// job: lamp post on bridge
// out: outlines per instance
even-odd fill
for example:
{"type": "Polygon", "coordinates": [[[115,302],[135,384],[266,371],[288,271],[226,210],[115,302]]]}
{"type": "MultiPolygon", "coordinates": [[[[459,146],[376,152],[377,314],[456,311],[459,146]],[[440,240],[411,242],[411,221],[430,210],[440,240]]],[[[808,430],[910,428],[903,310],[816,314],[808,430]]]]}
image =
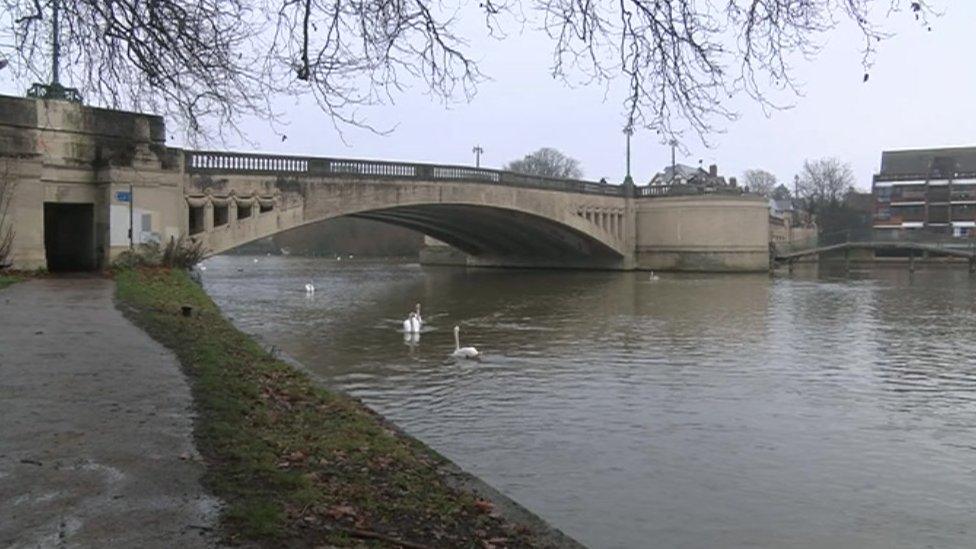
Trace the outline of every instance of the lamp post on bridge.
{"type": "Polygon", "coordinates": [[[34,83],[25,95],[34,98],[63,100],[81,103],[81,96],[77,89],[63,86],[60,82],[60,50],[59,0],[55,0],[52,4],[52,76],[50,84],[34,83]]]}
{"type": "Polygon", "coordinates": [[[480,160],[482,153],[483,155],[484,149],[479,145],[475,145],[477,146],[473,147],[472,151],[475,155],[476,159],[476,167],[480,167],[480,160]]]}
{"type": "Polygon", "coordinates": [[[633,186],[633,180],[631,174],[631,137],[634,132],[632,123],[628,123],[628,124],[623,131],[626,137],[626,176],[624,181],[624,185],[633,186]]]}
{"type": "Polygon", "coordinates": [[[669,142],[671,149],[671,165],[672,169],[671,176],[671,184],[674,180],[676,175],[676,148],[678,145],[678,141],[673,138],[669,142]]]}

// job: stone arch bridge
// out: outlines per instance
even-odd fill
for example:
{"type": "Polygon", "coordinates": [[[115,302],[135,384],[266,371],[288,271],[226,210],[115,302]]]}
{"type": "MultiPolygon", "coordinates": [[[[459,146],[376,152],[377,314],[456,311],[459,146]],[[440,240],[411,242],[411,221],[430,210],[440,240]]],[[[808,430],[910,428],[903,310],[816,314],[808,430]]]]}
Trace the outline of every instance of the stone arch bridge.
{"type": "Polygon", "coordinates": [[[462,251],[467,265],[706,271],[766,271],[769,264],[768,206],[763,199],[743,194],[736,188],[681,193],[668,187],[645,187],[537,177],[474,167],[181,149],[167,146],[164,120],[158,116],[96,108],[71,102],[0,96],[0,183],[15,190],[0,219],[0,231],[11,228],[14,236],[8,262],[15,269],[84,270],[106,268],[121,254],[140,244],[188,235],[216,254],[259,238],[339,216],[356,216],[399,225],[423,232],[462,251]]]}
{"type": "Polygon", "coordinates": [[[482,168],[345,159],[313,158],[206,151],[185,151],[184,161],[187,232],[214,254],[276,233],[342,216],[352,216],[385,222],[417,230],[467,254],[471,265],[630,268],[633,260],[633,220],[624,186],[530,176],[482,168]]]}

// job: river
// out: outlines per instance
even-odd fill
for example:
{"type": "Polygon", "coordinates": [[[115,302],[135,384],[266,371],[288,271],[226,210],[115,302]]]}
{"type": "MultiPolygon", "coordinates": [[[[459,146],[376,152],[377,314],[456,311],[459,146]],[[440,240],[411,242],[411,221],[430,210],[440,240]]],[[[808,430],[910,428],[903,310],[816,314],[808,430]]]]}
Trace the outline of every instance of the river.
{"type": "Polygon", "coordinates": [[[762,275],[663,275],[655,282],[643,273],[472,270],[365,261],[226,256],[208,260],[203,279],[207,291],[240,328],[275,345],[307,365],[324,383],[353,394],[421,440],[585,544],[595,548],[698,547],[974,547],[976,539],[976,285],[963,268],[921,270],[911,280],[904,267],[840,273],[801,272],[791,278],[762,275]],[[417,345],[408,344],[397,330],[415,302],[421,302],[428,327],[417,345]],[[462,345],[475,345],[484,355],[482,362],[452,361],[453,325],[461,325],[462,345]],[[317,290],[307,297],[302,286],[311,279],[317,290]]]}

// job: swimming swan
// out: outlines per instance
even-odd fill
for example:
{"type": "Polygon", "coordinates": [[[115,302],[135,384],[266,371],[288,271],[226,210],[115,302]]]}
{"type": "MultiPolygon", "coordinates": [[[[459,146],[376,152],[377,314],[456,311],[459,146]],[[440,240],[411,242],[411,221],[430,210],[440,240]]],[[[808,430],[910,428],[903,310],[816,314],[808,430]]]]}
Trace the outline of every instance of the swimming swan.
{"type": "Polygon", "coordinates": [[[423,327],[423,322],[421,314],[421,306],[418,302],[415,306],[415,313],[418,326],[418,330],[423,327]]]}
{"type": "Polygon", "coordinates": [[[649,280],[652,281],[656,281],[660,280],[660,277],[653,272],[655,271],[651,271],[650,273],[649,280]]]}
{"type": "Polygon", "coordinates": [[[421,330],[421,325],[416,313],[415,312],[411,312],[408,317],[408,318],[403,321],[403,332],[407,334],[419,334],[421,330]]]}
{"type": "Polygon", "coordinates": [[[310,280],[309,282],[305,284],[305,289],[306,293],[310,294],[315,292],[315,288],[312,282],[310,280]]]}
{"type": "Polygon", "coordinates": [[[454,326],[454,334],[456,347],[452,355],[456,358],[472,359],[477,358],[481,355],[475,347],[460,347],[459,334],[460,330],[458,326],[454,326]]]}

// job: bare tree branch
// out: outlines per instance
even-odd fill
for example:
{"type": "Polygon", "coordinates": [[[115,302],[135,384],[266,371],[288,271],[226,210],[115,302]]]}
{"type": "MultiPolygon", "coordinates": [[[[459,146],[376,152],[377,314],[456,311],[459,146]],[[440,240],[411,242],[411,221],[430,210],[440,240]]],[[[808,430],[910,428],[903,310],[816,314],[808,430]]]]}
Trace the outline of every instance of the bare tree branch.
{"type": "MultiPolygon", "coordinates": [[[[399,93],[417,81],[438,100],[471,99],[483,78],[460,24],[466,9],[483,18],[491,36],[504,35],[501,14],[522,14],[521,0],[480,0],[454,6],[423,0],[0,0],[0,43],[10,38],[16,47],[3,53],[17,79],[45,79],[51,32],[48,14],[56,1],[63,12],[62,44],[66,57],[65,75],[91,102],[105,106],[157,111],[181,122],[191,135],[235,130],[241,118],[254,114],[274,121],[278,116],[270,104],[279,97],[311,95],[338,129],[348,125],[372,127],[362,114],[367,106],[393,102],[399,93]]],[[[887,36],[879,22],[892,14],[906,13],[927,27],[934,10],[922,0],[523,0],[539,18],[536,22],[553,41],[552,75],[565,81],[622,87],[624,123],[658,131],[663,142],[690,132],[705,142],[736,114],[729,105],[735,94],[745,93],[767,109],[781,108],[777,101],[780,92],[799,93],[790,62],[799,57],[816,55],[826,34],[845,22],[854,24],[863,38],[862,61],[866,81],[877,44],[887,36]]]]}
{"type": "Polygon", "coordinates": [[[10,255],[12,251],[13,240],[15,235],[13,223],[10,214],[10,210],[14,193],[16,189],[16,183],[11,173],[10,162],[4,159],[0,159],[0,271],[10,265],[10,255]]]}

